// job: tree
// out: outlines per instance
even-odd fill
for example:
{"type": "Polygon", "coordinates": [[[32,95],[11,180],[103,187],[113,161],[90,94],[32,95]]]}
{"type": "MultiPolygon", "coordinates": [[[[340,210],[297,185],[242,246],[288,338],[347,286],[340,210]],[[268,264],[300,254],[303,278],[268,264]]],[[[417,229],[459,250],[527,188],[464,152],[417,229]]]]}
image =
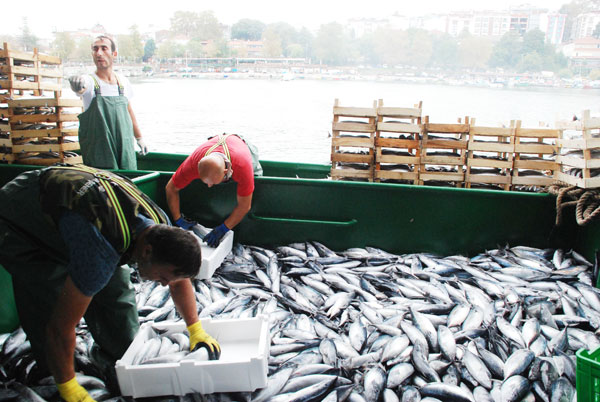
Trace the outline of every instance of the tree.
{"type": "Polygon", "coordinates": [[[23,17],[23,24],[21,28],[21,34],[19,38],[19,41],[22,47],[26,51],[33,51],[33,49],[37,47],[38,43],[38,39],[30,30],[28,25],[28,21],[27,17],[23,17]]]}
{"type": "Polygon", "coordinates": [[[189,57],[198,58],[202,57],[206,57],[206,41],[204,41],[197,39],[193,39],[188,42],[186,47],[189,57]]]}
{"type": "Polygon", "coordinates": [[[523,39],[521,51],[525,54],[527,54],[535,52],[541,55],[545,52],[545,35],[540,29],[534,29],[529,31],[524,34],[523,39]]]}
{"type": "Polygon", "coordinates": [[[406,31],[407,40],[407,44],[405,56],[407,64],[419,67],[425,67],[431,58],[433,46],[432,41],[427,31],[420,29],[411,28],[406,31]]]}
{"type": "Polygon", "coordinates": [[[219,40],[223,38],[223,29],[221,25],[217,19],[214,15],[213,11],[204,11],[199,14],[199,20],[197,30],[193,36],[194,38],[208,40],[219,40]]]}
{"type": "Polygon", "coordinates": [[[282,39],[273,27],[267,27],[263,34],[263,51],[266,57],[282,57],[283,53],[282,39]]]}
{"type": "Polygon", "coordinates": [[[213,11],[204,11],[198,14],[199,13],[184,11],[177,11],[171,19],[171,26],[170,30],[175,34],[183,35],[190,39],[215,40],[222,38],[223,34],[223,30],[220,23],[214,15],[213,11]]]}
{"type": "Polygon", "coordinates": [[[160,59],[177,58],[185,57],[185,48],[181,45],[174,42],[170,40],[167,40],[160,44],[157,50],[157,54],[160,59]]]}
{"type": "Polygon", "coordinates": [[[288,57],[289,55],[287,51],[290,45],[298,42],[298,34],[295,28],[289,24],[284,22],[281,22],[268,25],[265,31],[270,31],[273,38],[275,35],[279,38],[280,44],[282,50],[281,55],[288,57]]]}
{"type": "Polygon", "coordinates": [[[497,67],[510,68],[514,69],[520,59],[522,52],[521,53],[522,44],[519,36],[516,32],[509,31],[503,35],[499,41],[494,46],[489,61],[490,67],[497,67]]]}
{"type": "Polygon", "coordinates": [[[465,31],[460,37],[458,47],[458,59],[461,66],[468,68],[482,69],[486,67],[490,58],[492,51],[492,45],[489,39],[482,37],[476,37],[465,31]]]}
{"type": "Polygon", "coordinates": [[[241,19],[236,23],[232,25],[231,30],[231,38],[234,39],[246,40],[253,41],[257,41],[261,39],[266,26],[263,22],[257,20],[249,19],[241,19]]]}
{"type": "Polygon", "coordinates": [[[154,40],[152,39],[148,39],[145,44],[144,46],[144,50],[143,61],[146,62],[151,59],[154,55],[156,51],[156,45],[154,40]]]}
{"type": "Polygon", "coordinates": [[[595,28],[592,35],[595,38],[600,39],[600,23],[598,23],[595,28]]]}
{"type": "Polygon", "coordinates": [[[171,24],[169,30],[175,34],[180,34],[185,36],[189,38],[196,32],[197,28],[198,21],[198,17],[197,13],[193,12],[185,11],[176,11],[173,15],[170,20],[171,24]]]}
{"type": "Polygon", "coordinates": [[[315,56],[323,63],[334,65],[342,65],[347,64],[350,54],[349,39],[344,30],[342,25],[336,22],[321,25],[316,36],[314,43],[314,50],[315,56]]]}
{"type": "Polygon", "coordinates": [[[61,58],[62,61],[64,62],[71,58],[76,48],[76,44],[69,33],[65,32],[55,32],[55,38],[52,44],[52,49],[54,54],[61,58]]]}
{"type": "Polygon", "coordinates": [[[544,62],[543,57],[536,52],[531,52],[524,55],[522,59],[519,62],[517,66],[517,71],[522,73],[523,72],[538,72],[544,70],[544,62]]]}
{"type": "Polygon", "coordinates": [[[458,65],[459,56],[457,39],[456,39],[448,34],[434,35],[432,37],[432,56],[429,63],[432,66],[451,68],[458,65]]]}
{"type": "Polygon", "coordinates": [[[88,62],[92,60],[92,53],[91,49],[92,39],[88,37],[80,37],[76,42],[75,49],[72,56],[76,61],[83,62],[88,62]]]}

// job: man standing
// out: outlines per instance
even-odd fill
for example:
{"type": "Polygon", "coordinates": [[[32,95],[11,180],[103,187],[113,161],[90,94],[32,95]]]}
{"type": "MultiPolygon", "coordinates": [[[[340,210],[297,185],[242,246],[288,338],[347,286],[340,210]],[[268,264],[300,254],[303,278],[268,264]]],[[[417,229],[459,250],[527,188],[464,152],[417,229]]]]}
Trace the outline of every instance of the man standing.
{"type": "Polygon", "coordinates": [[[191,229],[196,223],[185,218],[180,211],[180,202],[179,191],[184,188],[195,179],[200,179],[209,187],[233,179],[237,184],[237,205],[223,223],[213,229],[203,240],[210,246],[214,247],[218,246],[222,238],[227,232],[238,224],[250,210],[254,188],[254,175],[262,175],[262,169],[258,160],[257,150],[254,146],[235,134],[225,134],[212,137],[206,142],[198,147],[179,167],[166,186],[166,196],[168,205],[175,224],[184,229],[191,229]]]}
{"type": "Polygon", "coordinates": [[[216,359],[221,355],[219,343],[204,331],[198,318],[194,289],[191,279],[197,275],[201,260],[201,248],[193,234],[169,225],[167,215],[129,180],[106,171],[80,165],[76,166],[57,166],[23,173],[0,189],[0,263],[11,274],[17,309],[22,326],[31,344],[38,365],[43,372],[49,371],[55,378],[61,397],[68,402],[89,402],[93,400],[77,382],[74,369],[74,353],[76,342],[76,327],[83,316],[95,342],[90,356],[112,378],[115,361],[122,357],[139,328],[134,289],[130,282],[130,271],[122,264],[135,263],[141,278],[168,285],[174,303],[190,334],[190,348],[206,347],[211,358],[216,359]]]}
{"type": "Polygon", "coordinates": [[[69,81],[72,90],[83,99],[84,107],[84,112],[79,115],[79,139],[83,161],[85,165],[106,169],[118,169],[137,170],[137,164],[133,142],[134,137],[137,142],[143,155],[147,154],[148,150],[143,138],[130,102],[133,94],[131,85],[127,79],[114,73],[113,64],[117,54],[116,45],[110,37],[102,35],[97,37],[92,44],[92,55],[96,68],[95,74],[69,77],[69,81]]]}

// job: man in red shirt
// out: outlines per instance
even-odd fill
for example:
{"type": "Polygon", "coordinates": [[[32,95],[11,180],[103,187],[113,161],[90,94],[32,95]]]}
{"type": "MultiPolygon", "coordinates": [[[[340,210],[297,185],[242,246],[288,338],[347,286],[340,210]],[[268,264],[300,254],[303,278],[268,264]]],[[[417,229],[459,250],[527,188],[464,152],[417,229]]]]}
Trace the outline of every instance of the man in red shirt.
{"type": "Polygon", "coordinates": [[[180,202],[179,191],[184,188],[195,179],[200,179],[209,187],[227,181],[231,179],[237,183],[237,205],[223,223],[213,229],[204,239],[207,244],[212,247],[217,247],[223,236],[240,222],[251,208],[252,195],[254,190],[254,174],[261,175],[262,173],[255,147],[249,144],[237,135],[233,134],[225,134],[211,137],[208,141],[198,147],[179,167],[166,186],[166,198],[174,223],[184,229],[191,229],[196,223],[185,218],[180,210],[180,202]]]}

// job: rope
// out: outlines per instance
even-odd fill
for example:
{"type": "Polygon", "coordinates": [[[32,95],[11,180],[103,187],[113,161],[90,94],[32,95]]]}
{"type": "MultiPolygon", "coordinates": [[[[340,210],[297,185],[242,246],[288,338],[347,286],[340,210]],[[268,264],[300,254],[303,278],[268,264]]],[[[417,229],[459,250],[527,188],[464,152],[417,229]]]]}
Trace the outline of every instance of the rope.
{"type": "Polygon", "coordinates": [[[568,207],[575,206],[576,221],[578,225],[583,226],[595,219],[600,213],[600,195],[597,190],[587,190],[574,186],[556,184],[548,187],[548,192],[552,194],[556,195],[556,226],[561,225],[562,221],[563,210],[568,207]]]}

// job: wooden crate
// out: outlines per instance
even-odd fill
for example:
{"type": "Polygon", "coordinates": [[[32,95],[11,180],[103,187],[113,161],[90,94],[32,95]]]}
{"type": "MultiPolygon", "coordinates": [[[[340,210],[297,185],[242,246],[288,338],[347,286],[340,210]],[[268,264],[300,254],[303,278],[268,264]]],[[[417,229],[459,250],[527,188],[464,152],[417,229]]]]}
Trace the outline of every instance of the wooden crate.
{"type": "Polygon", "coordinates": [[[463,186],[465,176],[464,171],[466,163],[466,159],[469,131],[469,122],[467,117],[464,124],[435,124],[429,123],[429,116],[425,116],[422,128],[422,143],[420,159],[419,184],[451,185],[457,187],[463,186]]]}
{"type": "Polygon", "coordinates": [[[582,113],[582,119],[571,122],[557,122],[556,126],[561,130],[561,135],[557,142],[558,142],[559,151],[556,159],[558,166],[554,176],[557,181],[580,187],[586,189],[600,187],[600,118],[591,116],[590,111],[587,110],[582,113]]]}
{"type": "Polygon", "coordinates": [[[413,108],[387,107],[383,105],[383,101],[379,100],[377,111],[377,127],[375,139],[375,165],[374,178],[376,182],[385,181],[418,184],[419,177],[421,138],[421,124],[422,102],[417,103],[413,108]]]}
{"type": "Polygon", "coordinates": [[[560,130],[548,128],[521,128],[521,121],[517,121],[515,129],[515,152],[512,175],[512,184],[511,188],[517,190],[525,190],[532,186],[535,187],[544,187],[550,185],[554,182],[554,173],[558,168],[556,157],[558,150],[558,146],[557,141],[560,136],[560,130]]]}
{"type": "Polygon", "coordinates": [[[8,101],[10,132],[14,157],[19,163],[50,165],[57,162],[66,162],[79,163],[79,156],[72,152],[80,149],[77,136],[78,132],[77,126],[74,122],[78,121],[78,115],[82,109],[82,101],[78,99],[52,98],[37,97],[16,99],[8,101]]]}
{"type": "Polygon", "coordinates": [[[32,52],[27,52],[17,51],[10,48],[9,44],[5,42],[3,47],[0,51],[0,88],[8,90],[8,94],[2,94],[11,98],[25,94],[25,91],[30,92],[34,95],[38,96],[42,95],[45,91],[51,91],[56,93],[60,93],[62,86],[62,80],[63,72],[60,58],[39,53],[37,49],[32,52]]]}
{"type": "Polygon", "coordinates": [[[373,181],[374,161],[374,143],[376,127],[377,109],[377,103],[373,101],[373,107],[343,107],[339,105],[339,100],[335,99],[333,110],[331,166],[331,176],[333,180],[346,179],[356,179],[373,181]]]}
{"type": "Polygon", "coordinates": [[[511,182],[511,172],[513,163],[514,147],[514,122],[512,122],[510,127],[495,127],[475,126],[475,119],[471,119],[467,149],[467,155],[465,177],[465,187],[470,188],[474,187],[495,188],[506,190],[510,190],[511,182]]]}

